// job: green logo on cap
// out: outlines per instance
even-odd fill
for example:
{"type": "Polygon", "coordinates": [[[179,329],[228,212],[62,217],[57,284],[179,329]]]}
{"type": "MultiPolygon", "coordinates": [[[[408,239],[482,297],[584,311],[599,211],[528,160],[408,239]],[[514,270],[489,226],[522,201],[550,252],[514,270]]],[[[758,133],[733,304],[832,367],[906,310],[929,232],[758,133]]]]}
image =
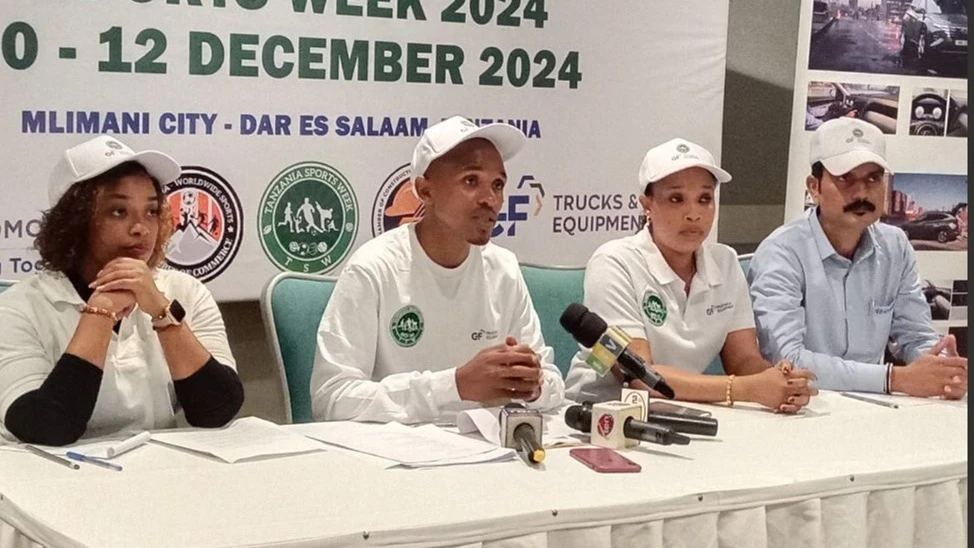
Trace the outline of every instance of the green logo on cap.
{"type": "Polygon", "coordinates": [[[680,143],[682,144],[678,144],[677,151],[681,153],[685,153],[689,152],[690,148],[685,144],[680,143]]]}
{"type": "Polygon", "coordinates": [[[419,308],[413,305],[407,305],[401,309],[394,315],[390,324],[390,333],[395,342],[402,347],[413,347],[420,339],[424,329],[424,323],[422,314],[419,308]]]}
{"type": "Polygon", "coordinates": [[[862,130],[858,128],[854,128],[856,129],[853,129],[852,133],[854,137],[859,138],[863,137],[864,134],[862,130]]]}
{"type": "Polygon", "coordinates": [[[642,307],[643,311],[650,323],[656,326],[662,326],[665,322],[668,314],[666,305],[659,294],[651,290],[647,290],[644,295],[642,302],[642,307]]]}
{"type": "Polygon", "coordinates": [[[259,215],[260,240],[266,255],[279,268],[296,272],[315,273],[327,272],[339,264],[351,249],[358,228],[358,207],[352,187],[342,174],[330,166],[317,162],[303,162],[289,167],[276,176],[266,190],[260,204],[259,215]]]}

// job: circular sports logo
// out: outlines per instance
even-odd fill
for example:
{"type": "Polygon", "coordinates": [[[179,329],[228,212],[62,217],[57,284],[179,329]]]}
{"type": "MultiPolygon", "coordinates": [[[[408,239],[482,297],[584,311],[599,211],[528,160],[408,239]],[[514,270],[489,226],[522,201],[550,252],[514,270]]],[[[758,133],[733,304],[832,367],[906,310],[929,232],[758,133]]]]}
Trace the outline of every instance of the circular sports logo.
{"type": "Polygon", "coordinates": [[[390,333],[395,342],[402,347],[411,347],[417,344],[422,335],[424,328],[424,322],[422,314],[419,308],[413,305],[407,305],[401,309],[394,315],[390,324],[390,333]]]}
{"type": "Polygon", "coordinates": [[[857,128],[854,128],[852,132],[853,136],[857,138],[859,138],[863,137],[864,133],[861,129],[857,128]]]}
{"type": "Polygon", "coordinates": [[[686,144],[682,143],[680,143],[677,147],[677,152],[686,154],[685,153],[689,152],[689,148],[686,144]]]}
{"type": "Polygon", "coordinates": [[[421,219],[425,211],[424,204],[413,192],[413,183],[409,164],[401,165],[389,175],[382,184],[374,200],[372,211],[372,232],[374,237],[403,225],[421,219]]]}
{"type": "Polygon", "coordinates": [[[651,290],[647,290],[644,295],[642,302],[642,308],[650,323],[656,326],[662,326],[665,322],[668,314],[666,306],[661,296],[657,293],[651,290]]]}
{"type": "Polygon", "coordinates": [[[350,251],[358,229],[358,204],[351,185],[343,175],[331,166],[317,162],[302,162],[287,168],[274,177],[261,199],[259,220],[260,240],[265,253],[280,269],[306,273],[324,273],[336,267],[350,251]]]}
{"type": "Polygon", "coordinates": [[[174,229],[166,251],[166,261],[169,267],[187,273],[204,282],[210,281],[220,275],[233,260],[239,249],[243,236],[242,213],[240,201],[232,188],[223,177],[211,170],[200,166],[183,166],[180,177],[164,186],[163,191],[171,209],[174,229]]]}
{"type": "Polygon", "coordinates": [[[597,421],[597,425],[598,433],[604,438],[609,436],[612,431],[614,427],[614,419],[612,415],[607,413],[600,416],[597,421]]]}

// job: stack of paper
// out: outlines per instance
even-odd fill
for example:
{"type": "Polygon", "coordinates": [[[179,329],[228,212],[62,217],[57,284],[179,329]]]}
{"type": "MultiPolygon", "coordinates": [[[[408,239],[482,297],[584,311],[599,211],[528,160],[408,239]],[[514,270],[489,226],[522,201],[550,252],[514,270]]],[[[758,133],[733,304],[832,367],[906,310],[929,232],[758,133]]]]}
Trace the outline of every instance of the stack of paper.
{"type": "Polygon", "coordinates": [[[512,449],[499,448],[492,444],[447,432],[432,424],[414,427],[393,423],[324,422],[303,425],[297,430],[305,435],[316,440],[388,460],[394,464],[410,467],[426,467],[487,462],[512,458],[515,454],[512,449]]]}
{"type": "Polygon", "coordinates": [[[290,432],[271,422],[255,417],[247,417],[235,421],[226,427],[219,429],[164,432],[153,434],[152,439],[162,443],[211,455],[227,462],[233,463],[245,459],[257,457],[292,454],[325,449],[322,445],[299,434],[290,432]]]}

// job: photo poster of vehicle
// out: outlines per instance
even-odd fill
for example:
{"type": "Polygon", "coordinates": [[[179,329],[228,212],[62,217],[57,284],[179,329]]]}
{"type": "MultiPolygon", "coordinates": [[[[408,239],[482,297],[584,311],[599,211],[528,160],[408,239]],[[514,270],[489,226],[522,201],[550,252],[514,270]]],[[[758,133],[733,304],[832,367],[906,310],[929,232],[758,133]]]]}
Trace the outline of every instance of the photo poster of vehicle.
{"type": "Polygon", "coordinates": [[[797,50],[792,125],[784,222],[790,221],[813,205],[804,185],[810,170],[808,150],[811,133],[822,123],[841,116],[855,117],[877,126],[885,135],[891,170],[881,222],[901,228],[916,251],[920,280],[939,331],[956,333],[966,352],[966,307],[968,232],[968,116],[967,107],[968,9],[966,0],[802,0],[797,50]]]}

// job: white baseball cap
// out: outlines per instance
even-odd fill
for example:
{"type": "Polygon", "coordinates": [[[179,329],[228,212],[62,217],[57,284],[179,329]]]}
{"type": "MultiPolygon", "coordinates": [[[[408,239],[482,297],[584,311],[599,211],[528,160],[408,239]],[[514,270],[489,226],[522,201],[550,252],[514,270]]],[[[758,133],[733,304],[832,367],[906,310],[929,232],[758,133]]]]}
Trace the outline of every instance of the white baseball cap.
{"type": "Polygon", "coordinates": [[[100,175],[121,164],[132,161],[141,164],[151,176],[163,186],[179,177],[182,168],[174,159],[163,153],[155,151],[145,151],[137,153],[114,137],[101,135],[64,151],[51,176],[48,189],[50,204],[52,208],[72,185],[100,175]]]}
{"type": "Polygon", "coordinates": [[[506,123],[494,123],[479,127],[468,119],[455,115],[426,129],[414,151],[411,166],[411,174],[413,178],[424,174],[432,162],[447,153],[462,142],[476,138],[486,139],[494,145],[505,162],[515,156],[523,148],[526,138],[520,130],[506,123]]]}
{"type": "Polygon", "coordinates": [[[840,117],[825,122],[812,133],[810,144],[810,165],[821,162],[829,173],[837,176],[842,175],[863,164],[873,162],[891,172],[885,158],[886,151],[885,138],[879,128],[862,120],[846,117],[840,117]]]}
{"type": "Polygon", "coordinates": [[[719,167],[710,152],[701,146],[680,138],[676,138],[650,149],[646,154],[639,169],[638,180],[640,191],[645,191],[648,184],[656,182],[676,172],[693,167],[699,167],[707,170],[713,175],[718,183],[728,183],[731,179],[731,175],[719,167]]]}

